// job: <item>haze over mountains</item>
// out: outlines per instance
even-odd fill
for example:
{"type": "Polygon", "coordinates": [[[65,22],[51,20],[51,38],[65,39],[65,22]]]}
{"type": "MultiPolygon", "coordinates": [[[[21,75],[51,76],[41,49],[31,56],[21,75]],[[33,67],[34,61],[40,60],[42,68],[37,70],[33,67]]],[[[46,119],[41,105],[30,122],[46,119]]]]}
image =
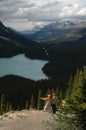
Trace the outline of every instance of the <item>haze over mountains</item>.
{"type": "Polygon", "coordinates": [[[85,32],[84,33],[84,29],[86,29],[86,22],[80,21],[58,21],[60,22],[52,23],[50,24],[41,28],[42,27],[38,27],[41,29],[39,30],[34,33],[30,35],[29,34],[29,38],[33,39],[37,41],[50,42],[50,43],[52,42],[56,43],[64,41],[67,41],[71,39],[71,40],[75,40],[83,36],[85,32]]]}

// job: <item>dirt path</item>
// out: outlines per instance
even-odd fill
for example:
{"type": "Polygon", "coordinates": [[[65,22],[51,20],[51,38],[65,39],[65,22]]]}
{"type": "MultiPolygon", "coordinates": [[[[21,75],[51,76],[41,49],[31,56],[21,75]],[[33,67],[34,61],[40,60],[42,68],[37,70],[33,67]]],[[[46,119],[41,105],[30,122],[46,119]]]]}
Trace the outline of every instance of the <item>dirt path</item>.
{"type": "Polygon", "coordinates": [[[16,112],[7,113],[2,116],[0,116],[0,130],[46,130],[45,125],[44,126],[43,121],[48,120],[51,118],[52,118],[52,114],[47,112],[40,111],[34,110],[30,110],[26,111],[28,110],[22,110],[24,111],[16,112]]]}

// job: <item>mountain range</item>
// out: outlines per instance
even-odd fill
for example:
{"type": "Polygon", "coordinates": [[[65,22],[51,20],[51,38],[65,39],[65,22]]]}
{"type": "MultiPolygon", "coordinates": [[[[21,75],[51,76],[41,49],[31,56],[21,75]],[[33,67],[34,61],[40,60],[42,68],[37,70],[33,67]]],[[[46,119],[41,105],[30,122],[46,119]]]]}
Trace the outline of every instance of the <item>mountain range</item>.
{"type": "Polygon", "coordinates": [[[43,42],[50,43],[57,43],[65,41],[71,41],[76,40],[80,38],[84,35],[86,35],[86,32],[83,30],[86,29],[86,22],[81,22],[75,21],[77,22],[73,21],[72,22],[70,21],[62,21],[64,22],[59,21],[61,22],[52,23],[46,26],[45,26],[36,32],[28,36],[30,38],[35,40],[36,41],[41,42],[45,43],[43,42]]]}
{"type": "Polygon", "coordinates": [[[21,33],[16,31],[11,28],[5,27],[3,23],[1,21],[0,24],[0,57],[8,57],[16,55],[21,53],[25,54],[28,58],[45,60],[49,61],[42,69],[43,71],[48,77],[53,78],[57,78],[57,80],[62,82],[62,79],[67,79],[70,75],[75,73],[77,69],[82,68],[85,64],[86,66],[86,23],[84,22],[71,22],[67,21],[69,22],[58,23],[60,22],[53,23],[43,27],[41,30],[36,32],[36,33],[29,35],[26,36],[28,37],[23,36],[21,33]],[[40,37],[40,36],[44,38],[42,40],[40,37]]]}

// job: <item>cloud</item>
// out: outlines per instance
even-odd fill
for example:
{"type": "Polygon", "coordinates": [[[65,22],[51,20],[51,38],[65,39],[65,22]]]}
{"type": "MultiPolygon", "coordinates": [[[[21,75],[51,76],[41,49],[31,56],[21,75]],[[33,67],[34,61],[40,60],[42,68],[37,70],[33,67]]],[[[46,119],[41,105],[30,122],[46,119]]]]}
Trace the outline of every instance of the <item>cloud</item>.
{"type": "Polygon", "coordinates": [[[82,16],[86,16],[86,8],[83,8],[80,10],[79,11],[77,14],[81,16],[82,14],[82,16]]]}
{"type": "Polygon", "coordinates": [[[53,0],[34,0],[0,0],[0,17],[1,21],[2,21],[8,25],[6,26],[11,26],[16,29],[19,29],[20,31],[21,27],[22,27],[26,29],[28,28],[26,27],[30,28],[34,26],[39,23],[45,25],[47,23],[54,22],[58,20],[71,19],[86,19],[86,0],[53,0]]]}
{"type": "Polygon", "coordinates": [[[61,11],[59,16],[62,17],[71,17],[75,15],[77,11],[78,7],[78,4],[71,4],[71,7],[70,5],[64,6],[62,10],[61,11]]]}
{"type": "Polygon", "coordinates": [[[45,9],[48,8],[52,8],[58,5],[60,3],[57,1],[53,1],[55,2],[51,2],[46,4],[41,8],[45,9]]]}

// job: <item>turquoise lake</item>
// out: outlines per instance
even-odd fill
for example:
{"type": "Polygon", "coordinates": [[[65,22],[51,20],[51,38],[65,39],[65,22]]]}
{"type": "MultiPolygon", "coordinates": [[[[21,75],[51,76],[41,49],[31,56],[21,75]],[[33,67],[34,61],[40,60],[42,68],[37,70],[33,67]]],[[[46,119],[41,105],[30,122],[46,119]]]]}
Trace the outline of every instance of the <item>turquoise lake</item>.
{"type": "Polygon", "coordinates": [[[47,62],[48,64],[48,61],[40,60],[33,60],[25,57],[24,54],[19,54],[21,55],[17,55],[13,57],[9,58],[0,58],[0,77],[4,76],[5,75],[11,74],[20,76],[30,79],[35,80],[48,79],[48,77],[42,72],[42,68],[47,62]]]}

